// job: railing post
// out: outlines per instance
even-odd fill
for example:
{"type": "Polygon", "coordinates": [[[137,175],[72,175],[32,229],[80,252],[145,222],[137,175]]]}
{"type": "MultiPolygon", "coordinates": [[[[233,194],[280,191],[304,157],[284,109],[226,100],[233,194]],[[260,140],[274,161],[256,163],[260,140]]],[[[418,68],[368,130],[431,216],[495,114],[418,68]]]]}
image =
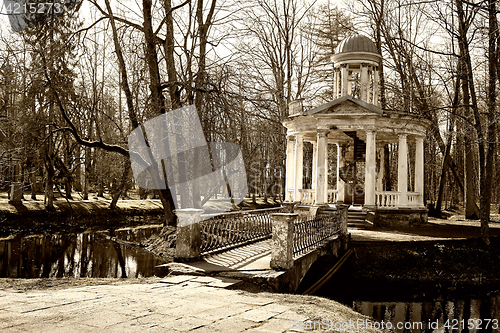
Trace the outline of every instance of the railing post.
{"type": "Polygon", "coordinates": [[[175,261],[195,261],[200,257],[201,239],[201,228],[199,223],[201,220],[201,214],[203,213],[203,209],[179,209],[175,210],[178,220],[178,224],[176,234],[176,250],[175,261]]]}
{"type": "Polygon", "coordinates": [[[297,202],[293,201],[295,202],[283,202],[282,205],[283,206],[285,207],[284,212],[285,213],[293,213],[294,211],[294,206],[299,203],[297,202]]]}
{"type": "Polygon", "coordinates": [[[339,211],[340,225],[340,233],[343,235],[347,235],[348,231],[348,205],[341,204],[337,204],[336,206],[338,211],[339,211]]]}
{"type": "Polygon", "coordinates": [[[272,225],[272,239],[271,260],[270,265],[272,269],[281,270],[286,270],[293,267],[293,241],[294,223],[298,215],[295,213],[277,213],[271,215],[272,225]]]}

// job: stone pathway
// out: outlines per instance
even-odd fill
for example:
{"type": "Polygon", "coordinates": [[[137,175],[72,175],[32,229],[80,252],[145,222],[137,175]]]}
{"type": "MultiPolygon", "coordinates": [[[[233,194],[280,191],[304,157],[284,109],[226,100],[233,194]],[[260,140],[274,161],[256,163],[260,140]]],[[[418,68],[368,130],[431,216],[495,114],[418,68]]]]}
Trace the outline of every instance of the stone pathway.
{"type": "MultiPolygon", "coordinates": [[[[182,332],[261,332],[298,332],[309,331],[297,324],[310,320],[317,321],[324,319],[340,322],[367,318],[335,302],[315,297],[263,293],[255,294],[238,290],[229,290],[224,288],[240,281],[222,278],[187,276],[170,276],[157,283],[89,286],[56,290],[41,290],[21,292],[12,289],[0,290],[0,331],[5,332],[182,332]]],[[[315,331],[338,331],[319,329],[315,331]]]]}

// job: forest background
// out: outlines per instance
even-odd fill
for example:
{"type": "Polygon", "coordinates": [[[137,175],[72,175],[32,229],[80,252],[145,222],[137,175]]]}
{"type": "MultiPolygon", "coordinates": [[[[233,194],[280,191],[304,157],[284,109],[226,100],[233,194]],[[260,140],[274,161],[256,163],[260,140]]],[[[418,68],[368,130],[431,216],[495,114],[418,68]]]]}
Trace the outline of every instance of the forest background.
{"type": "MultiPolygon", "coordinates": [[[[425,199],[432,214],[439,215],[443,208],[462,207],[468,218],[481,218],[483,235],[487,237],[490,208],[497,210],[500,202],[500,176],[498,170],[498,80],[500,76],[499,52],[498,7],[496,1],[437,0],[433,1],[393,0],[353,0],[345,2],[298,0],[188,0],[134,1],[86,0],[75,5],[63,16],[14,34],[8,27],[7,15],[1,15],[0,29],[0,182],[6,192],[12,182],[23,182],[34,200],[38,191],[42,191],[47,209],[53,209],[54,190],[69,200],[86,200],[91,192],[112,194],[111,208],[134,187],[127,142],[130,132],[148,120],[186,105],[195,105],[207,140],[234,143],[240,147],[244,158],[250,197],[283,199],[286,131],[280,122],[288,116],[288,105],[301,98],[306,109],[332,100],[333,67],[330,58],[339,42],[350,35],[361,33],[372,38],[383,57],[380,104],[386,112],[405,112],[430,120],[432,124],[425,141],[425,199]]],[[[384,186],[386,190],[394,189],[397,182],[397,144],[385,146],[389,165],[384,186]]],[[[175,224],[171,191],[163,190],[149,195],[162,199],[167,223],[175,224]]],[[[329,188],[335,189],[335,149],[330,149],[329,188]]],[[[304,184],[310,183],[307,174],[312,154],[311,147],[305,145],[304,184]]],[[[410,152],[410,185],[415,158],[410,152]]],[[[141,190],[143,199],[149,194],[141,190]]]]}

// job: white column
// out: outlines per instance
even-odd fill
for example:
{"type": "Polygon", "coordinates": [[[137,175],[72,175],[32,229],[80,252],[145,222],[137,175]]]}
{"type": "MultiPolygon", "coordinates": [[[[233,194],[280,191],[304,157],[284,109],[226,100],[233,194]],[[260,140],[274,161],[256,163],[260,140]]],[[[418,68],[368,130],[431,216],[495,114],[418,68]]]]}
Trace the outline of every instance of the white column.
{"type": "Polygon", "coordinates": [[[407,195],[408,173],[407,148],[407,134],[399,134],[398,155],[398,192],[400,192],[399,201],[399,207],[407,207],[407,195]]]}
{"type": "Polygon", "coordinates": [[[339,145],[341,144],[337,144],[337,201],[343,203],[345,200],[345,185],[344,181],[340,178],[340,168],[343,167],[344,162],[342,152],[343,148],[339,145]]]}
{"type": "Polygon", "coordinates": [[[360,99],[363,101],[368,102],[368,87],[369,81],[368,72],[368,68],[366,64],[361,64],[361,76],[360,80],[361,86],[361,90],[360,99]]]}
{"type": "Polygon", "coordinates": [[[302,189],[303,167],[303,134],[296,134],[295,155],[295,182],[294,193],[295,191],[294,200],[297,201],[302,201],[300,190],[302,189]]]}
{"type": "Polygon", "coordinates": [[[353,84],[352,77],[353,73],[352,72],[348,70],[348,76],[347,93],[348,95],[353,96],[353,84]]]}
{"type": "Polygon", "coordinates": [[[337,99],[338,97],[339,78],[339,72],[337,68],[334,68],[334,76],[333,99],[337,99]]]}
{"type": "Polygon", "coordinates": [[[423,202],[424,192],[424,153],[423,136],[417,136],[416,139],[415,167],[415,192],[420,194],[418,201],[418,206],[424,206],[424,200],[423,202]]]}
{"type": "Polygon", "coordinates": [[[375,68],[374,71],[373,90],[373,100],[372,104],[378,106],[379,106],[379,100],[378,102],[379,96],[379,73],[378,68],[375,68]]]}
{"type": "Polygon", "coordinates": [[[366,130],[366,152],[365,175],[365,206],[375,206],[375,192],[376,170],[376,133],[372,130],[366,130]]]}
{"type": "Polygon", "coordinates": [[[294,192],[290,198],[289,191],[290,189],[294,189],[295,179],[295,171],[294,173],[295,167],[295,138],[292,136],[287,136],[287,140],[286,163],[286,179],[285,186],[286,184],[285,195],[285,201],[290,202],[294,202],[294,192]]]}
{"type": "Polygon", "coordinates": [[[341,95],[340,97],[344,96],[348,94],[349,72],[348,74],[349,70],[347,65],[342,65],[341,72],[341,95]]]}
{"type": "Polygon", "coordinates": [[[312,177],[311,188],[314,189],[316,188],[316,178],[317,160],[317,155],[316,146],[317,146],[316,142],[312,142],[313,151],[312,168],[312,177]]]}
{"type": "Polygon", "coordinates": [[[326,131],[318,130],[317,137],[317,164],[316,173],[315,200],[315,205],[320,205],[325,203],[326,193],[325,191],[326,187],[326,178],[327,152],[326,131]]]}
{"type": "Polygon", "coordinates": [[[328,161],[329,163],[328,156],[328,139],[326,139],[325,146],[325,173],[324,192],[324,202],[327,203],[328,203],[328,176],[329,166],[328,161]]]}

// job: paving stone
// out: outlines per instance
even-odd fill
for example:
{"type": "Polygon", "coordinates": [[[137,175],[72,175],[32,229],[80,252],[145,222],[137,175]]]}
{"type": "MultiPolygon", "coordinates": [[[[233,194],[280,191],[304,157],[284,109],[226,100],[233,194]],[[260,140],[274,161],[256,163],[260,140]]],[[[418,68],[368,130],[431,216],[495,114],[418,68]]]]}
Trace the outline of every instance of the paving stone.
{"type": "Polygon", "coordinates": [[[189,281],[190,282],[205,283],[209,283],[217,281],[215,280],[217,279],[213,277],[201,276],[197,276],[197,277],[189,281]]]}
{"type": "Polygon", "coordinates": [[[9,327],[16,326],[28,323],[29,321],[29,319],[24,317],[20,317],[17,315],[15,315],[11,317],[3,318],[0,322],[0,330],[3,330],[9,327]]]}
{"type": "Polygon", "coordinates": [[[96,305],[89,303],[84,303],[78,302],[64,305],[56,306],[51,307],[35,311],[28,312],[22,314],[31,320],[34,318],[45,317],[49,317],[80,311],[87,308],[92,308],[96,305]]]}
{"type": "MultiPolygon", "coordinates": [[[[95,332],[95,328],[84,324],[76,323],[67,323],[67,324],[63,326],[59,326],[52,332],[63,333],[77,333],[75,332],[82,333],[87,333],[87,332],[91,333],[95,332]]],[[[51,331],[48,332],[52,333],[51,331]]]]}
{"type": "Polygon", "coordinates": [[[190,316],[187,316],[182,318],[163,324],[158,325],[158,327],[163,327],[169,329],[168,332],[175,331],[187,331],[211,324],[214,321],[190,316]]]}
{"type": "Polygon", "coordinates": [[[205,298],[201,297],[198,295],[191,295],[193,296],[186,297],[183,301],[188,301],[204,307],[206,309],[214,308],[219,307],[228,306],[229,302],[223,298],[219,298],[217,299],[214,297],[205,298]]]}
{"type": "Polygon", "coordinates": [[[4,309],[6,310],[19,313],[26,313],[35,311],[52,307],[58,305],[57,303],[45,302],[36,302],[34,303],[21,303],[13,304],[9,307],[4,309]]]}
{"type": "Polygon", "coordinates": [[[208,286],[219,288],[226,288],[233,285],[237,284],[241,282],[241,280],[232,279],[228,278],[218,278],[214,281],[209,283],[208,286]]]}
{"type": "Polygon", "coordinates": [[[124,322],[116,324],[109,326],[104,329],[100,329],[99,331],[104,331],[107,333],[120,333],[127,332],[125,333],[143,332],[148,327],[145,327],[134,322],[130,321],[126,322],[124,322]]]}
{"type": "Polygon", "coordinates": [[[150,328],[161,324],[165,324],[169,322],[173,321],[182,317],[182,315],[175,316],[171,316],[163,314],[154,313],[149,315],[132,320],[145,328],[150,328]]]}
{"type": "Polygon", "coordinates": [[[171,276],[164,278],[161,280],[160,281],[161,283],[178,284],[191,280],[196,278],[195,276],[177,275],[175,276],[171,276]]]}
{"type": "Polygon", "coordinates": [[[291,311],[286,311],[277,315],[276,314],[276,318],[288,320],[293,320],[301,322],[311,319],[308,316],[291,311]]]}
{"type": "Polygon", "coordinates": [[[245,296],[240,298],[242,299],[238,302],[249,304],[258,305],[264,306],[275,302],[275,301],[271,299],[258,297],[245,296]]]}
{"type": "Polygon", "coordinates": [[[57,332],[57,326],[53,324],[49,323],[33,323],[29,322],[31,323],[27,323],[20,325],[3,329],[2,328],[2,332],[53,332],[57,332]],[[41,328],[39,327],[43,327],[43,331],[39,329],[41,328]]]}
{"type": "Polygon", "coordinates": [[[161,310],[159,310],[160,313],[165,314],[171,316],[180,316],[178,315],[190,316],[200,312],[206,311],[206,310],[218,307],[219,306],[208,306],[207,304],[203,303],[193,303],[189,302],[188,304],[187,302],[185,303],[173,308],[169,308],[161,310]]]}
{"type": "Polygon", "coordinates": [[[269,311],[273,312],[282,313],[288,310],[289,308],[289,307],[275,303],[271,303],[261,307],[261,309],[265,311],[269,311]]]}
{"type": "Polygon", "coordinates": [[[240,318],[234,317],[230,317],[215,322],[209,325],[194,330],[191,332],[201,333],[205,333],[205,332],[209,333],[213,332],[222,333],[237,333],[246,331],[249,328],[256,325],[256,323],[252,321],[240,318]]]}
{"type": "MultiPolygon", "coordinates": [[[[207,293],[215,297],[232,297],[230,298],[242,297],[239,293],[239,292],[235,290],[231,290],[223,289],[216,287],[218,288],[211,288],[210,290],[206,290],[205,293],[207,293]]],[[[212,287],[213,286],[209,284],[209,286],[211,286],[212,287]]]]}
{"type": "Polygon", "coordinates": [[[278,314],[279,313],[267,311],[256,308],[258,309],[253,309],[237,315],[237,317],[250,320],[256,322],[262,322],[269,319],[278,314]]]}
{"type": "Polygon", "coordinates": [[[103,328],[134,319],[132,318],[134,317],[126,315],[113,312],[109,311],[110,312],[104,312],[81,320],[80,323],[99,328],[103,328]]]}
{"type": "Polygon", "coordinates": [[[263,324],[257,328],[263,331],[270,332],[283,332],[287,330],[291,330],[292,324],[290,320],[271,318],[271,319],[263,324]]]}
{"type": "Polygon", "coordinates": [[[200,312],[193,315],[194,317],[209,319],[213,320],[217,320],[225,318],[241,313],[245,312],[252,309],[252,305],[240,304],[228,304],[225,306],[216,308],[200,312]]]}
{"type": "Polygon", "coordinates": [[[134,318],[137,318],[146,316],[151,314],[154,313],[153,310],[147,308],[143,306],[135,306],[131,307],[125,307],[120,309],[112,310],[118,313],[130,316],[134,318]]]}

